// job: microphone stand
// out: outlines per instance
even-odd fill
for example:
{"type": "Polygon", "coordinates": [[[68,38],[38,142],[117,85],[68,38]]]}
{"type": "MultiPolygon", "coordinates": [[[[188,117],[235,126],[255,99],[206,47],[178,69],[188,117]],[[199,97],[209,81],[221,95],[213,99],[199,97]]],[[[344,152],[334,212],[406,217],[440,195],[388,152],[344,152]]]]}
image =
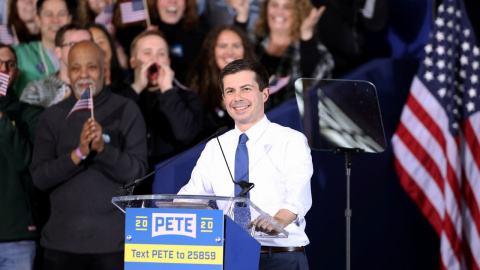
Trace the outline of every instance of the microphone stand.
{"type": "Polygon", "coordinates": [[[350,270],[351,258],[350,259],[351,243],[351,220],[352,212],[350,208],[350,179],[352,163],[351,159],[351,155],[363,153],[364,151],[363,149],[355,148],[350,148],[336,147],[333,151],[334,154],[345,154],[345,164],[346,186],[347,190],[346,194],[346,208],[345,212],[346,222],[346,270],[350,270]]]}
{"type": "Polygon", "coordinates": [[[236,182],[234,179],[230,169],[224,153],[223,149],[217,135],[217,137],[216,138],[222,154],[224,158],[224,160],[228,170],[231,177],[231,179],[234,184],[234,185],[238,185],[242,188],[241,192],[234,198],[241,197],[245,198],[250,190],[254,188],[254,183],[247,182],[243,180],[236,182]]]}
{"type": "Polygon", "coordinates": [[[196,147],[205,142],[213,137],[217,137],[217,141],[218,140],[218,136],[228,130],[228,126],[225,126],[220,128],[214,133],[187,150],[179,154],[166,163],[155,170],[140,178],[132,181],[130,181],[123,185],[118,188],[117,192],[118,194],[122,194],[126,192],[127,196],[132,195],[133,193],[134,188],[141,184],[144,180],[154,174],[182,156],[190,150],[196,147]]]}

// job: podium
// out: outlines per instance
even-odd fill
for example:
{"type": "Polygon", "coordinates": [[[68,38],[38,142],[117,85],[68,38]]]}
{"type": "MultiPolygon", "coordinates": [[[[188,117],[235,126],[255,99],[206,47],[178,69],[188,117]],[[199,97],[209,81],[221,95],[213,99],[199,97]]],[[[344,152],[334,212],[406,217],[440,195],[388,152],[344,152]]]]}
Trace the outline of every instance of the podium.
{"type": "Polygon", "coordinates": [[[263,238],[288,238],[288,233],[256,205],[247,198],[239,198],[212,196],[184,195],[133,195],[133,196],[112,197],[112,203],[126,214],[125,223],[125,269],[171,269],[175,270],[198,269],[223,269],[227,270],[248,269],[257,269],[259,264],[260,244],[256,239],[263,238]],[[268,220],[276,229],[278,234],[268,234],[255,230],[255,227],[245,230],[233,220],[234,205],[250,208],[251,221],[261,216],[268,220]]]}

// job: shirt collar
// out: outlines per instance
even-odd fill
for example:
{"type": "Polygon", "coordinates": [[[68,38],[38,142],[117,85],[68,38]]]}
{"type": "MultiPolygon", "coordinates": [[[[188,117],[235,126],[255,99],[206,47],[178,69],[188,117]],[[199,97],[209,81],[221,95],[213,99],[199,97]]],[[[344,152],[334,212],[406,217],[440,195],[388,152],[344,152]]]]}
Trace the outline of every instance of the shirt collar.
{"type": "MultiPolygon", "coordinates": [[[[249,139],[247,142],[249,144],[255,144],[267,128],[269,126],[270,122],[265,114],[262,119],[253,126],[248,129],[245,133],[246,133],[249,139]]],[[[235,134],[238,139],[239,137],[243,132],[240,131],[236,125],[235,128],[235,134]]]]}

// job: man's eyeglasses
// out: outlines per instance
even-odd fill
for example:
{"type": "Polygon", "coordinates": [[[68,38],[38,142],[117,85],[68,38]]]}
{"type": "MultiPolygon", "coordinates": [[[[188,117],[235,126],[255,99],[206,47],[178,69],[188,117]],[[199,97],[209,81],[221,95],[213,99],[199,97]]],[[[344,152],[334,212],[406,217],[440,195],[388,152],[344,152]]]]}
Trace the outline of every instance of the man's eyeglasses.
{"type": "Polygon", "coordinates": [[[69,43],[64,43],[59,46],[61,47],[65,47],[66,46],[73,47],[74,45],[78,43],[79,42],[67,42],[69,43]]]}
{"type": "Polygon", "coordinates": [[[3,66],[5,63],[6,67],[8,73],[9,71],[14,69],[18,66],[17,65],[16,61],[12,60],[5,61],[1,60],[0,61],[0,67],[4,67],[3,66]]]}

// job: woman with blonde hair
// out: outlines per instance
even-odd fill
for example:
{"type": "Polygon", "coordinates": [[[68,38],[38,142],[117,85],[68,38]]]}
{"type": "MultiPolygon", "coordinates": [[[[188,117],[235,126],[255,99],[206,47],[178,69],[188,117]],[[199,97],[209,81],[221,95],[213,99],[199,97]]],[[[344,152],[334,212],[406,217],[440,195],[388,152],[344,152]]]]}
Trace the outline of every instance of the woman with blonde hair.
{"type": "Polygon", "coordinates": [[[273,107],[295,96],[294,83],[296,79],[304,77],[320,79],[330,77],[334,65],[333,58],[324,45],[316,39],[314,34],[315,28],[326,7],[314,8],[309,0],[265,0],[262,4],[259,16],[254,28],[255,51],[258,59],[266,68],[271,77],[270,97],[266,104],[266,110],[273,107]],[[277,83],[272,86],[272,82],[277,83]]]}

